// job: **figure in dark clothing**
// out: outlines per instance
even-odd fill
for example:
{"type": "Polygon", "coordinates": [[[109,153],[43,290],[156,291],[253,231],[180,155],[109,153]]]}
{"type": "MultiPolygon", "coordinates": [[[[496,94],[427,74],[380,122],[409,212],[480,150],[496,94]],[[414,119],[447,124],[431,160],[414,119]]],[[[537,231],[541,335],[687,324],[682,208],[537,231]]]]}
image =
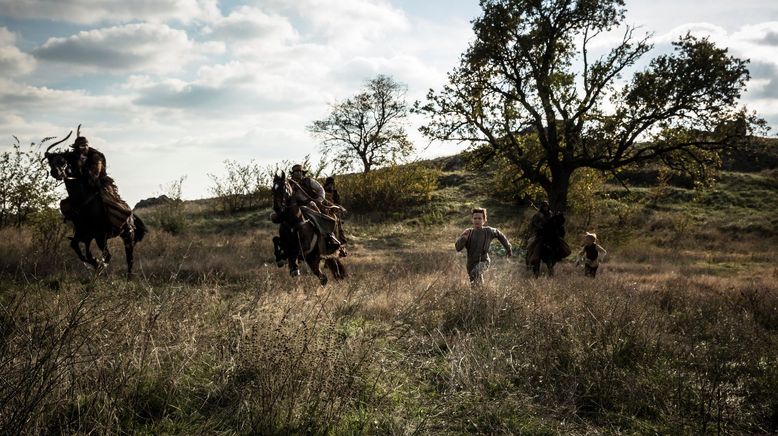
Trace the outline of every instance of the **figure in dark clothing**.
{"type": "Polygon", "coordinates": [[[343,215],[346,211],[341,204],[341,197],[335,185],[335,180],[334,176],[327,177],[323,186],[325,193],[326,206],[325,207],[328,211],[327,213],[335,218],[336,218],[336,226],[335,235],[342,245],[339,250],[339,254],[342,258],[348,256],[345,246],[348,242],[343,227],[343,215]]]}
{"type": "MultiPolygon", "coordinates": [[[[74,173],[70,175],[80,180],[90,189],[100,196],[107,216],[116,236],[120,233],[125,226],[130,230],[134,231],[134,225],[132,211],[128,204],[120,197],[118,190],[113,179],[107,175],[107,166],[104,154],[90,146],[86,137],[78,136],[72,146],[73,150],[69,154],[68,158],[73,164],[74,173]]],[[[66,218],[72,218],[73,214],[78,213],[78,205],[71,204],[71,199],[67,198],[60,203],[61,209],[66,218]]]]}
{"type": "Polygon", "coordinates": [[[341,204],[341,199],[337,189],[335,186],[335,178],[332,176],[326,178],[323,188],[325,192],[325,199],[332,204],[340,206],[341,204]]]}
{"type": "Polygon", "coordinates": [[[529,227],[529,237],[527,241],[526,257],[525,260],[528,266],[540,258],[540,249],[543,242],[542,237],[544,228],[548,222],[552,215],[549,203],[546,201],[541,202],[539,210],[535,213],[531,219],[529,227]]]}

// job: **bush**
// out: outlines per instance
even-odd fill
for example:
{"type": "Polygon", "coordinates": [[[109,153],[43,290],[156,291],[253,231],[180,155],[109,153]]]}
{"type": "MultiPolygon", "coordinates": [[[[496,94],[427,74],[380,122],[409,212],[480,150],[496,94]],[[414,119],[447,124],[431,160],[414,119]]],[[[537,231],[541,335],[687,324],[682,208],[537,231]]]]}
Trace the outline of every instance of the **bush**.
{"type": "Polygon", "coordinates": [[[417,164],[411,164],[402,166],[392,166],[365,173],[348,175],[339,179],[338,188],[346,208],[353,211],[376,211],[389,212],[400,211],[408,206],[422,203],[429,200],[433,192],[437,187],[437,182],[440,171],[417,164]]]}
{"type": "MultiPolygon", "coordinates": [[[[46,163],[41,161],[42,154],[39,150],[39,146],[33,143],[26,149],[22,147],[17,138],[11,150],[0,153],[0,227],[11,224],[20,225],[25,222],[31,215],[52,205],[58,196],[56,192],[57,181],[49,177],[46,163]]],[[[47,140],[42,140],[40,144],[41,147],[47,140]]]]}
{"type": "Polygon", "coordinates": [[[223,212],[232,213],[258,206],[269,198],[269,189],[271,178],[268,172],[260,168],[258,164],[253,161],[247,164],[241,164],[236,161],[224,160],[226,175],[220,177],[212,174],[208,175],[214,183],[210,190],[219,200],[223,212]]]}
{"type": "Polygon", "coordinates": [[[155,215],[156,220],[161,228],[165,231],[174,235],[182,233],[186,228],[188,224],[184,212],[184,204],[181,197],[182,191],[182,184],[186,177],[183,177],[171,183],[165,188],[167,201],[158,206],[155,215]]]}
{"type": "Polygon", "coordinates": [[[29,222],[32,229],[34,241],[37,247],[41,252],[51,254],[56,252],[58,247],[65,239],[71,228],[72,227],[64,223],[62,215],[58,210],[47,208],[33,213],[29,218],[29,222]]]}

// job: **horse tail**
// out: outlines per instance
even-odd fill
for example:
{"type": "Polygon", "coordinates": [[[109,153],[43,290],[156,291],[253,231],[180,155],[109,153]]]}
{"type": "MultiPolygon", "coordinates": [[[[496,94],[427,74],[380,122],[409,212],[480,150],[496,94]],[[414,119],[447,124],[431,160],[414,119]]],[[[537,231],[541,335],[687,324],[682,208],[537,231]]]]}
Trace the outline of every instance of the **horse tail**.
{"type": "Polygon", "coordinates": [[[325,258],[325,266],[332,272],[334,279],[344,279],[348,277],[348,273],[343,263],[339,259],[335,258],[325,258]]]}
{"type": "Polygon", "coordinates": [[[134,242],[137,243],[141,241],[144,237],[147,232],[147,228],[145,224],[137,215],[133,214],[133,219],[135,226],[135,231],[134,242]]]}

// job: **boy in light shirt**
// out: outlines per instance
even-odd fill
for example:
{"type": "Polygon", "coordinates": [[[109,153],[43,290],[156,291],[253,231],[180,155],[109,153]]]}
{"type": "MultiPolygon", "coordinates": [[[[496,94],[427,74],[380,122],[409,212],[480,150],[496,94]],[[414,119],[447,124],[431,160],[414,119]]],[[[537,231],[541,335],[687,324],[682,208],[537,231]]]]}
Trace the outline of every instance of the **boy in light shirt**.
{"type": "Polygon", "coordinates": [[[508,257],[512,257],[512,248],[510,243],[504,234],[496,228],[490,227],[485,225],[487,221],[487,213],[485,208],[476,208],[471,211],[473,227],[464,230],[455,242],[455,247],[458,252],[465,248],[467,249],[467,269],[471,284],[476,285],[484,284],[483,275],[490,265],[490,260],[488,252],[492,239],[497,238],[505,249],[508,257]]]}

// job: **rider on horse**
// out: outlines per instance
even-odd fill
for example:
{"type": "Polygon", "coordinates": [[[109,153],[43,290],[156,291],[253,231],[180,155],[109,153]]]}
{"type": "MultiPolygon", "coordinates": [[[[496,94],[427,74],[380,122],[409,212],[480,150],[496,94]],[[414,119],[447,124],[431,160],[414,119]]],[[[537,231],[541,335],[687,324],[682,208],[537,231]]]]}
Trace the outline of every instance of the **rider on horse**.
{"type": "Polygon", "coordinates": [[[528,265],[540,258],[540,250],[543,242],[542,237],[543,231],[546,225],[549,221],[552,215],[548,201],[542,201],[539,210],[532,216],[529,226],[529,234],[530,236],[527,241],[526,256],[526,263],[528,265]]]}
{"type": "MultiPolygon", "coordinates": [[[[329,209],[331,215],[336,218],[336,229],[335,233],[338,240],[344,245],[348,243],[342,224],[342,216],[347,210],[341,206],[341,197],[335,185],[335,179],[332,175],[326,178],[323,188],[325,192],[325,199],[328,204],[333,205],[329,209]]],[[[340,246],[339,254],[342,258],[348,255],[344,246],[340,246]]]]}
{"type": "MultiPolygon", "coordinates": [[[[106,160],[104,154],[95,149],[90,147],[86,137],[78,135],[72,146],[73,150],[67,153],[69,160],[74,163],[72,176],[79,180],[90,190],[99,195],[114,233],[119,234],[125,226],[133,233],[135,229],[131,207],[119,196],[118,190],[113,179],[106,173],[106,160]]],[[[79,205],[74,205],[68,197],[60,203],[61,210],[66,219],[72,219],[74,215],[78,213],[79,205]]]]}
{"type": "Polygon", "coordinates": [[[308,208],[307,218],[313,222],[319,232],[323,235],[327,247],[327,251],[339,251],[342,256],[345,252],[341,250],[343,242],[336,237],[335,233],[339,226],[338,225],[339,217],[330,211],[340,207],[329,202],[325,197],[326,193],[321,184],[311,177],[307,176],[307,171],[299,164],[295,164],[292,168],[292,183],[293,195],[296,200],[298,205],[308,208]]]}

